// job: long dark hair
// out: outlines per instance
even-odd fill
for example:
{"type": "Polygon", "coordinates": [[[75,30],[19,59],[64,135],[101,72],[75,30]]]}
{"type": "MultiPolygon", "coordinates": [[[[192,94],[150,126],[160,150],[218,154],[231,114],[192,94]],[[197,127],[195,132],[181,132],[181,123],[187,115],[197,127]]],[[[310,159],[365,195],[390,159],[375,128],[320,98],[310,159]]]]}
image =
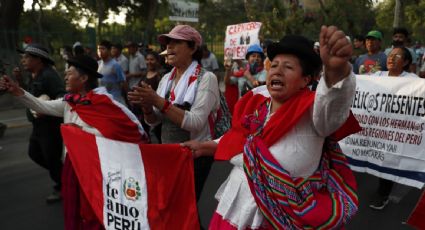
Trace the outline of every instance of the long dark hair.
{"type": "Polygon", "coordinates": [[[410,67],[410,66],[412,63],[412,56],[409,50],[405,47],[397,47],[401,49],[402,49],[403,53],[403,60],[408,62],[407,64],[403,66],[403,70],[405,71],[409,71],[410,67]]]}

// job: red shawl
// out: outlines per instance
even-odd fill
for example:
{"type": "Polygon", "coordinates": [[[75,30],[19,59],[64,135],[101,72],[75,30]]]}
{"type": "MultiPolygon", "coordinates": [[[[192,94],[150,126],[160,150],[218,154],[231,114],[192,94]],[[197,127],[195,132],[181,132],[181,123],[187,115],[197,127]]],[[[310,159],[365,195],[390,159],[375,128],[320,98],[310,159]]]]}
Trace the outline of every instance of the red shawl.
{"type": "MultiPolygon", "coordinates": [[[[269,98],[259,94],[254,94],[255,90],[253,90],[243,96],[236,104],[232,119],[232,127],[221,139],[218,145],[215,156],[215,160],[229,160],[236,155],[242,152],[246,139],[249,134],[249,130],[242,126],[244,120],[247,115],[253,114],[256,109],[269,98]]],[[[262,134],[262,138],[268,147],[272,145],[295,126],[304,113],[313,105],[315,93],[307,89],[299,92],[286,101],[271,118],[264,128],[262,134]]],[[[332,139],[337,141],[342,139],[349,135],[357,132],[362,129],[351,112],[346,122],[336,132],[331,135],[332,139]]]]}

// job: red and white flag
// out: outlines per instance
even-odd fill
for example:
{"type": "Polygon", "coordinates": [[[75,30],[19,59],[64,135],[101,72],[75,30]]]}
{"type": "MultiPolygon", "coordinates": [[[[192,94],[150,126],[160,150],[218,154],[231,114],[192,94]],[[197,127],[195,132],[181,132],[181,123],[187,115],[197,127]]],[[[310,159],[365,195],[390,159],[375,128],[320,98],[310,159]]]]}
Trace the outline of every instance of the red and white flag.
{"type": "Polygon", "coordinates": [[[73,167],[75,171],[81,188],[95,214],[106,229],[129,229],[133,230],[146,229],[199,229],[199,226],[194,187],[193,162],[192,154],[177,144],[157,145],[135,144],[113,140],[93,135],[73,126],[62,126],[62,135],[73,167]]]}

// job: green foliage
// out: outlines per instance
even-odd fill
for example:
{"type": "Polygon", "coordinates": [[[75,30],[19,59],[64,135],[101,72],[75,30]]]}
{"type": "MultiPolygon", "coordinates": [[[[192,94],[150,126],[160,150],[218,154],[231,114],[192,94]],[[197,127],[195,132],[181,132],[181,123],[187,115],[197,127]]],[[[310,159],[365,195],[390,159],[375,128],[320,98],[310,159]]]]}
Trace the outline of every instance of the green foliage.
{"type": "MultiPolygon", "coordinates": [[[[425,20],[424,16],[425,8],[425,1],[421,0],[403,0],[402,5],[401,26],[407,28],[411,35],[413,40],[423,40],[425,36],[425,20]]],[[[377,28],[381,30],[384,34],[385,44],[389,45],[391,41],[392,34],[393,28],[394,14],[395,0],[386,0],[378,5],[376,12],[377,12],[376,16],[377,28]]]]}
{"type": "MultiPolygon", "coordinates": [[[[323,17],[323,20],[319,20],[322,24],[329,25],[334,25],[341,29],[348,35],[353,36],[358,34],[363,35],[367,33],[370,29],[374,27],[375,22],[374,19],[373,0],[347,0],[343,1],[333,0],[328,0],[324,6],[325,7],[321,9],[321,13],[323,17]]],[[[321,27],[318,24],[317,27],[321,27]]]]}

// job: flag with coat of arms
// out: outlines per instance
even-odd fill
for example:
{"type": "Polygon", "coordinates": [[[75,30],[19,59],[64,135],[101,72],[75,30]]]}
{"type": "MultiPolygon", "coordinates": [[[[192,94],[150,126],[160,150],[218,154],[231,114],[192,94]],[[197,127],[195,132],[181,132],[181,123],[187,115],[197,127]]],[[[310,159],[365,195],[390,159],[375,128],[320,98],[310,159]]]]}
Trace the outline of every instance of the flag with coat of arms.
{"type": "Polygon", "coordinates": [[[199,226],[194,187],[193,162],[191,153],[177,144],[167,144],[157,145],[128,143],[97,136],[88,133],[75,126],[64,125],[60,128],[68,154],[82,190],[96,216],[106,229],[199,229],[199,226]]]}

